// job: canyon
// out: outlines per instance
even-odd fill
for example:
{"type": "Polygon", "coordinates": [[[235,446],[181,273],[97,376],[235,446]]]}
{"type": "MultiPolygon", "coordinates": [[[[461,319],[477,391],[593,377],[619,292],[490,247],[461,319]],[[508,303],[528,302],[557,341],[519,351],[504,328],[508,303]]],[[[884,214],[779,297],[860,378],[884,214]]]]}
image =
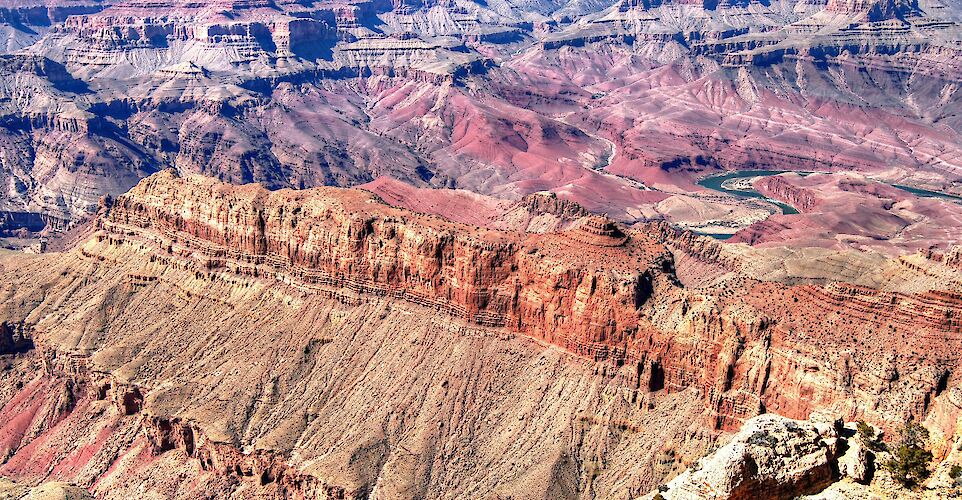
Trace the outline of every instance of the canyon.
{"type": "Polygon", "coordinates": [[[532,499],[943,498],[962,495],[962,121],[962,8],[946,0],[615,1],[219,0],[0,0],[0,498],[517,498],[532,499]],[[927,476],[917,484],[902,484],[893,468],[907,421],[923,426],[927,476]]]}
{"type": "MultiPolygon", "coordinates": [[[[685,228],[726,237],[745,229],[736,241],[763,242],[779,223],[776,206],[761,200],[748,202],[704,190],[695,181],[726,171],[753,168],[863,175],[868,180],[959,195],[958,74],[955,54],[962,35],[954,7],[938,0],[764,4],[729,2],[509,2],[395,3],[375,1],[169,3],[70,0],[65,2],[14,2],[0,7],[7,44],[0,66],[4,151],[0,210],[57,219],[49,233],[90,219],[100,195],[118,196],[149,175],[169,167],[237,183],[259,182],[272,189],[363,185],[385,177],[420,188],[455,188],[510,202],[544,190],[627,224],[661,218],[685,228]]],[[[891,224],[863,226],[852,235],[880,242],[869,246],[888,255],[929,245],[900,242],[891,224]]],[[[953,219],[954,205],[929,204],[914,222],[953,219]]],[[[865,248],[858,240],[809,242],[816,245],[865,248]]],[[[959,242],[953,234],[933,243],[945,247],[959,242]]]]}
{"type": "Polygon", "coordinates": [[[856,268],[851,284],[794,278],[766,279],[739,263],[761,260],[731,252],[732,246],[657,222],[628,228],[543,195],[505,211],[529,210],[531,218],[513,217],[525,229],[533,217],[553,217],[560,223],[546,232],[483,228],[390,206],[369,192],[338,188],[269,191],[258,185],[237,186],[166,170],[148,178],[117,199],[104,203],[88,238],[66,252],[35,255],[10,252],[1,255],[4,366],[0,474],[26,483],[64,481],[109,499],[141,494],[165,496],[409,497],[518,495],[551,498],[642,496],[719,446],[751,418],[767,412],[803,420],[817,414],[870,422],[891,434],[908,418],[930,421],[940,460],[954,461],[960,415],[956,379],[962,335],[962,274],[951,256],[933,253],[856,268]],[[706,266],[725,268],[712,284],[695,285],[706,266]],[[925,280],[944,285],[921,291],[899,285],[925,280]],[[872,273],[901,274],[885,285],[872,273]]]}

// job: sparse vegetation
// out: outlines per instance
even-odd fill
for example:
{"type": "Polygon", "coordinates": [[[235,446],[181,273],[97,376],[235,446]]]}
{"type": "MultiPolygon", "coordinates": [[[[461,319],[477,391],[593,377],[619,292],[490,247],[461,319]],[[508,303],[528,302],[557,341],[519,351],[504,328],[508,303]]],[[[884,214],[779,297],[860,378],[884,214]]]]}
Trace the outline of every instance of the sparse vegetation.
{"type": "Polygon", "coordinates": [[[924,427],[917,423],[909,421],[904,426],[898,444],[892,451],[892,458],[884,463],[885,469],[889,471],[893,478],[907,488],[915,488],[921,485],[930,475],[929,465],[933,458],[932,454],[925,446],[929,436],[927,431],[924,427]]]}
{"type": "Polygon", "coordinates": [[[674,449],[670,448],[666,448],[659,451],[656,459],[656,463],[660,465],[665,465],[669,467],[673,466],[677,461],[676,453],[674,449]]]}
{"type": "Polygon", "coordinates": [[[779,443],[777,438],[773,436],[766,432],[758,431],[751,435],[748,440],[750,444],[757,446],[762,446],[772,448],[776,448],[779,443]]]}
{"type": "Polygon", "coordinates": [[[602,468],[602,463],[598,460],[590,460],[586,462],[584,467],[586,476],[589,483],[594,482],[596,478],[600,475],[602,468]]]}
{"type": "Polygon", "coordinates": [[[876,433],[875,428],[864,421],[860,420],[856,424],[857,433],[866,447],[870,450],[876,452],[883,451],[885,447],[884,443],[879,439],[879,435],[876,433]]]}

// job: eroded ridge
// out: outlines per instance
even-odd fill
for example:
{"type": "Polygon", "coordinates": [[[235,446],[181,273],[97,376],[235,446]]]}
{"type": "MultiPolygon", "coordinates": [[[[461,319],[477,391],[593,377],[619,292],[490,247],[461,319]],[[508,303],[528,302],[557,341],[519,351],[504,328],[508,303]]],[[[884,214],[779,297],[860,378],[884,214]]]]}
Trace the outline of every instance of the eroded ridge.
{"type": "Polygon", "coordinates": [[[676,279],[673,259],[665,244],[684,247],[691,235],[671,235],[658,223],[626,231],[603,217],[585,216],[565,231],[547,234],[527,234],[478,228],[387,206],[366,192],[333,188],[270,192],[255,186],[233,187],[202,177],[179,177],[169,171],[150,178],[119,199],[103,222],[99,240],[119,244],[126,241],[149,245],[149,251],[193,266],[200,273],[228,271],[261,279],[271,279],[356,304],[359,296],[380,296],[429,307],[473,325],[505,329],[551,343],[588,358],[637,366],[627,384],[639,391],[681,391],[694,386],[703,391],[713,428],[735,428],[745,419],[770,409],[801,419],[819,407],[850,401],[849,414],[872,414],[879,403],[904,390],[898,411],[905,415],[923,413],[958,357],[950,347],[961,341],[958,292],[939,291],[911,294],[881,292],[870,287],[844,284],[790,286],[740,277],[716,288],[687,290],[676,279]],[[881,359],[900,373],[917,373],[918,383],[892,383],[885,374],[874,375],[881,359]],[[852,373],[874,374],[861,380],[852,373]],[[879,392],[879,384],[893,389],[879,392]]]}
{"type": "Polygon", "coordinates": [[[601,217],[581,218],[559,233],[533,234],[483,229],[388,206],[368,192],[335,188],[272,192],[255,185],[237,186],[163,171],[113,202],[91,237],[72,252],[43,255],[0,255],[0,319],[6,339],[0,346],[11,375],[0,382],[0,453],[8,458],[0,473],[17,479],[62,478],[101,494],[122,489],[132,476],[169,496],[187,491],[221,495],[242,485],[282,496],[365,497],[377,486],[388,495],[523,491],[530,483],[546,490],[564,477],[578,477],[558,497],[572,497],[596,484],[634,497],[657,486],[672,470],[655,467],[665,456],[650,451],[662,445],[689,454],[762,412],[803,419],[821,411],[869,421],[889,431],[907,418],[935,418],[949,445],[960,413],[957,377],[962,340],[959,291],[951,288],[912,293],[844,283],[792,285],[746,277],[740,255],[659,223],[625,229],[601,217]],[[697,288],[682,285],[676,265],[696,261],[725,267],[728,277],[697,288]],[[610,470],[591,480],[597,460],[604,460],[610,470]],[[172,470],[185,471],[192,482],[170,481],[172,470]]]}
{"type": "Polygon", "coordinates": [[[109,239],[139,237],[164,253],[193,258],[205,269],[226,269],[255,276],[273,277],[302,286],[331,288],[398,298],[437,309],[478,325],[508,328],[595,358],[626,360],[628,347],[638,338],[639,332],[654,329],[640,311],[656,287],[673,287],[671,254],[642,231],[627,236],[609,220],[589,216],[569,231],[554,234],[530,235],[475,228],[386,206],[370,194],[360,191],[318,188],[305,192],[281,191],[272,193],[254,186],[235,188],[201,177],[178,178],[169,171],[149,179],[119,199],[102,225],[106,232],[99,237],[109,239]]]}

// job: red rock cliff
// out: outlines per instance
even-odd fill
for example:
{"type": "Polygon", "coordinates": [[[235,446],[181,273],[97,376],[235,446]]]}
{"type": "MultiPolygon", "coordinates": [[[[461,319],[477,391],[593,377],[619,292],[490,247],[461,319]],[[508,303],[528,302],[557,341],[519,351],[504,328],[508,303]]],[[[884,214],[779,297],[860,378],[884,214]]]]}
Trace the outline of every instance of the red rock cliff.
{"type": "Polygon", "coordinates": [[[121,241],[127,238],[152,242],[156,249],[174,259],[190,258],[202,271],[223,270],[285,282],[331,294],[345,301],[360,294],[387,296],[435,308],[473,324],[503,328],[550,342],[592,359],[637,364],[636,374],[625,382],[636,391],[681,390],[695,386],[703,392],[714,427],[735,428],[745,419],[767,410],[802,419],[815,409],[837,406],[849,415],[881,420],[878,405],[895,404],[898,417],[923,414],[958,359],[951,347],[962,339],[958,317],[962,304],[957,294],[938,292],[916,295],[884,294],[869,288],[791,286],[740,279],[729,283],[725,289],[685,290],[675,279],[672,257],[662,242],[670,236],[657,224],[626,232],[601,217],[584,217],[567,232],[539,235],[486,230],[386,206],[370,193],[332,188],[270,192],[256,186],[233,187],[200,177],[181,178],[168,171],[149,178],[119,200],[103,223],[102,239],[121,241]],[[880,368],[914,376],[897,380],[880,368]]]}
{"type": "Polygon", "coordinates": [[[258,276],[273,276],[307,286],[390,296],[437,308],[474,324],[503,327],[552,342],[585,356],[625,360],[627,347],[639,337],[639,330],[652,330],[640,311],[656,286],[672,287],[671,255],[643,232],[626,236],[615,225],[603,219],[587,218],[570,230],[559,234],[533,235],[479,229],[388,207],[368,192],[327,188],[301,192],[288,191],[270,192],[255,186],[234,188],[203,177],[178,178],[169,171],[147,179],[118,201],[102,225],[112,233],[136,232],[156,240],[171,253],[202,258],[207,269],[224,268],[258,276]]]}

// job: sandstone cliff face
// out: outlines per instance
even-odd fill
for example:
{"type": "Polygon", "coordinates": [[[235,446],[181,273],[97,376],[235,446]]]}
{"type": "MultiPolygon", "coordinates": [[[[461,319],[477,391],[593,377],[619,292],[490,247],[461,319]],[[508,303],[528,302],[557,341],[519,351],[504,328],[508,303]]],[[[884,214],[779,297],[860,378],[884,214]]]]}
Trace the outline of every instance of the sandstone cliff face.
{"type": "MultiPolygon", "coordinates": [[[[147,493],[162,496],[257,496],[299,498],[364,498],[376,494],[396,498],[524,494],[541,498],[573,498],[593,487],[603,495],[629,496],[644,493],[667,473],[651,467],[668,442],[679,461],[700,455],[715,437],[690,426],[702,408],[692,392],[633,396],[623,382],[635,368],[589,364],[555,347],[537,344],[502,330],[472,326],[433,309],[394,299],[342,291],[336,301],[319,291],[224,271],[207,271],[188,260],[148,252],[128,234],[125,243],[89,242],[77,253],[48,263],[44,255],[6,271],[25,278],[48,266],[53,283],[38,279],[78,306],[37,323],[37,348],[22,356],[2,359],[8,374],[0,384],[4,462],[0,474],[28,482],[54,477],[88,487],[100,497],[121,498],[147,493]]],[[[36,286],[4,287],[3,316],[31,316],[35,305],[18,299],[37,295],[36,286]]]]}
{"type": "MultiPolygon", "coordinates": [[[[386,206],[368,192],[330,188],[270,192],[256,185],[236,186],[166,171],[153,176],[116,201],[91,239],[67,255],[4,256],[0,311],[11,340],[29,338],[36,348],[21,344],[2,388],[6,463],[0,474],[39,479],[54,477],[78,482],[106,496],[127,492],[120,479],[132,477],[164,492],[230,492],[240,484],[275,494],[359,497],[373,492],[402,497],[543,491],[546,498],[643,494],[713,444],[719,430],[732,430],[762,412],[803,418],[820,409],[890,428],[938,408],[942,423],[959,417],[945,401],[957,384],[962,300],[956,291],[882,292],[862,285],[792,286],[734,275],[716,287],[684,288],[667,247],[674,237],[660,224],[625,230],[601,217],[583,217],[561,233],[531,234],[481,229],[386,206]],[[191,471],[185,485],[160,479],[168,468],[191,471]],[[345,430],[345,422],[367,422],[345,430]]],[[[691,240],[678,246],[711,254],[710,247],[691,240]]],[[[735,256],[719,251],[719,264],[735,256]]],[[[956,439],[947,423],[946,440],[956,439]]]]}
{"type": "Polygon", "coordinates": [[[120,197],[103,227],[122,234],[128,226],[160,236],[158,243],[176,253],[203,253],[208,269],[225,268],[253,274],[282,275],[308,286],[324,286],[398,298],[439,309],[474,324],[508,328],[558,344],[584,355],[625,360],[627,347],[641,331],[653,328],[642,320],[639,311],[657,287],[670,286],[670,255],[642,234],[627,240],[615,227],[591,221],[565,233],[529,236],[491,231],[472,232],[438,219],[410,214],[381,205],[372,196],[356,191],[319,190],[307,194],[284,192],[276,196],[254,187],[237,189],[199,178],[179,179],[167,171],[142,183],[128,196],[120,197]],[[570,248],[586,244],[595,251],[584,255],[570,248]]]}
{"type": "Polygon", "coordinates": [[[468,228],[386,207],[360,192],[332,190],[268,193],[252,186],[236,189],[201,178],[178,178],[168,171],[144,182],[120,200],[104,223],[106,242],[130,232],[168,254],[192,259],[203,268],[270,277],[341,296],[341,290],[396,298],[437,309],[469,323],[502,328],[550,342],[583,356],[637,366],[635,388],[678,391],[697,386],[705,392],[708,421],[717,428],[735,428],[745,419],[768,409],[799,418],[824,405],[842,405],[848,415],[880,416],[878,405],[895,404],[885,392],[897,386],[903,400],[897,406],[902,415],[922,415],[956,357],[939,339],[957,341],[962,331],[956,318],[962,302],[954,291],[919,294],[880,293],[870,288],[844,285],[791,287],[745,280],[725,284],[741,291],[738,295],[690,292],[678,285],[671,255],[662,244],[665,230],[652,227],[626,234],[603,220],[587,218],[560,234],[526,235],[468,228]],[[894,379],[879,370],[877,357],[856,347],[872,343],[885,353],[909,331],[926,353],[916,350],[885,359],[885,364],[900,375],[894,379]],[[902,378],[904,372],[914,372],[917,382],[902,378]],[[912,366],[919,355],[928,361],[912,366]],[[864,331],[881,333],[863,338],[864,331]]]}

